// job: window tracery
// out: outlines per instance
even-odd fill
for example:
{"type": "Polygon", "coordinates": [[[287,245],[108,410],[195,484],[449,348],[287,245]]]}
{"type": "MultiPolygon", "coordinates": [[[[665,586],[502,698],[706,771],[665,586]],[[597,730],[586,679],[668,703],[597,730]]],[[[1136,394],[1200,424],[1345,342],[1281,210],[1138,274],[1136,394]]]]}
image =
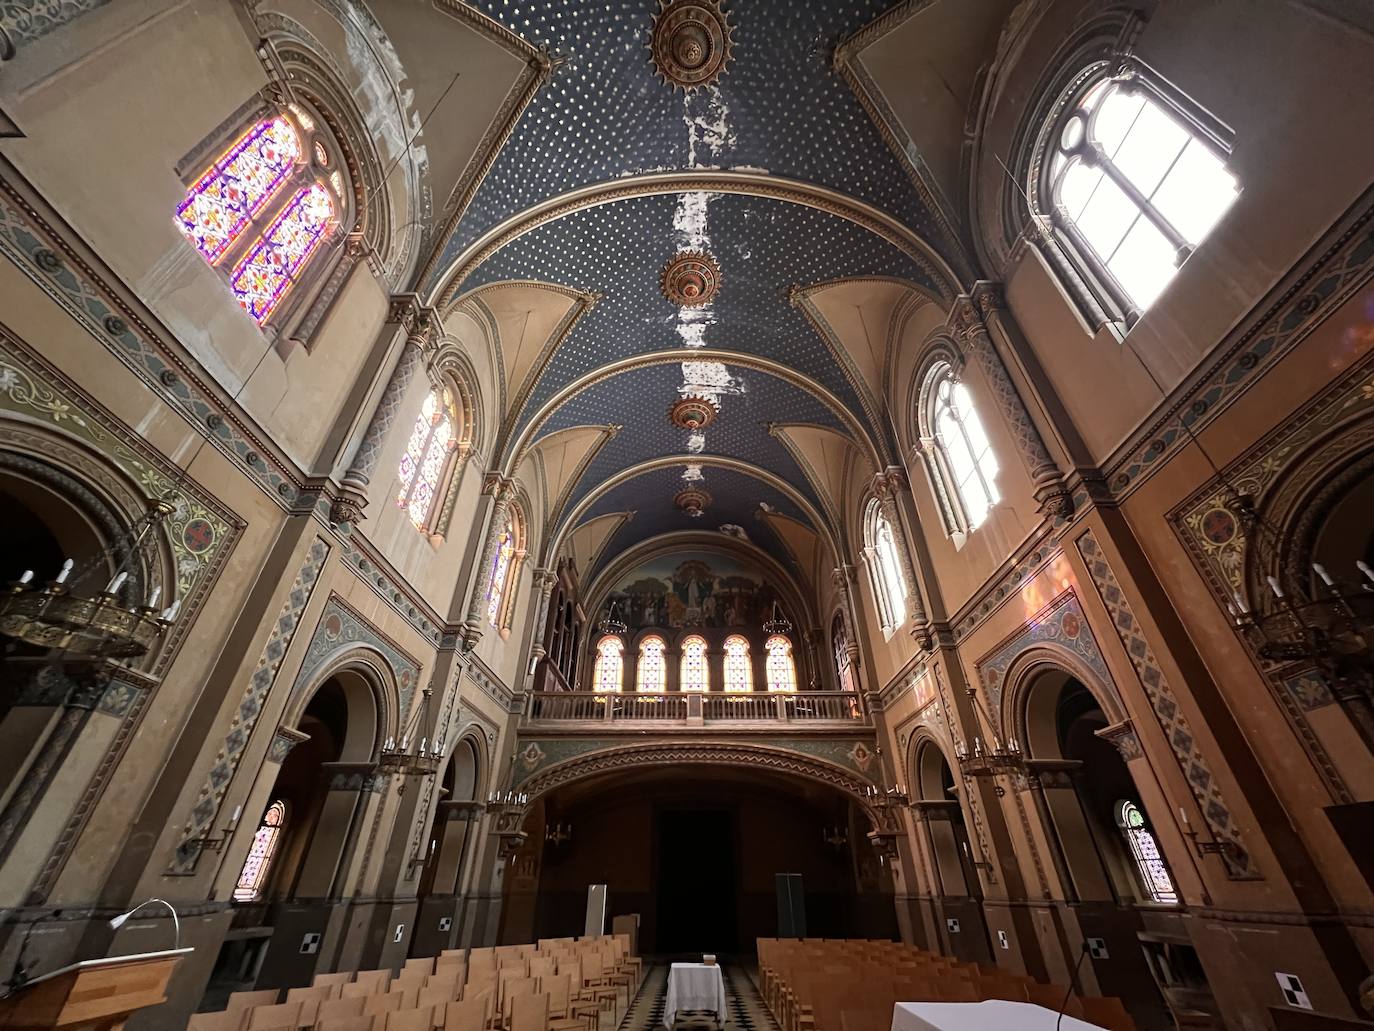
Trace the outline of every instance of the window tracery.
{"type": "Polygon", "coordinates": [[[637,691],[660,694],[666,690],[666,666],[665,655],[666,643],[660,636],[650,636],[641,641],[637,672],[637,691]]]}
{"type": "Polygon", "coordinates": [[[707,659],[707,641],[696,634],[683,639],[681,646],[680,671],[680,690],[703,692],[710,689],[707,659]]]}
{"type": "Polygon", "coordinates": [[[747,639],[739,635],[732,635],[724,641],[724,689],[728,692],[746,692],[753,690],[752,666],[747,639]]]}
{"type": "Polygon", "coordinates": [[[1154,302],[1187,258],[1227,211],[1239,192],[1239,182],[1226,168],[1228,153],[1221,134],[1196,105],[1135,61],[1122,76],[1096,78],[1063,104],[1063,113],[1048,129],[1041,163],[1045,180],[1042,188],[1050,223],[1082,275],[1104,291],[1115,307],[1131,321],[1154,302]]]}
{"type": "Polygon", "coordinates": [[[793,692],[797,690],[797,679],[791,641],[784,635],[774,635],[767,640],[765,647],[767,653],[765,666],[767,677],[767,684],[769,692],[793,692]]]}
{"type": "Polygon", "coordinates": [[[609,635],[601,639],[597,646],[597,656],[593,678],[594,690],[598,692],[621,692],[623,682],[623,658],[624,644],[617,636],[609,635]]]}
{"type": "Polygon", "coordinates": [[[996,481],[999,470],[997,459],[967,387],[959,381],[948,361],[938,361],[925,376],[919,420],[927,468],[949,535],[966,534],[977,528],[1001,497],[996,481]]]}
{"type": "Polygon", "coordinates": [[[488,619],[491,625],[499,629],[504,625],[503,614],[503,604],[512,575],[516,550],[518,525],[516,511],[512,507],[505,510],[503,526],[497,537],[489,576],[486,602],[488,619]]]}
{"type": "Polygon", "coordinates": [[[905,620],[907,589],[898,552],[894,529],[877,499],[871,499],[866,510],[864,555],[884,632],[890,633],[905,620]]]}
{"type": "Polygon", "coordinates": [[[396,504],[406,509],[413,524],[419,529],[427,530],[435,525],[434,515],[439,503],[440,490],[448,461],[457,441],[456,420],[451,392],[446,388],[438,388],[427,397],[398,466],[401,485],[396,504]]]}
{"type": "Polygon", "coordinates": [[[1136,866],[1140,880],[1151,901],[1163,904],[1177,904],[1178,896],[1167,866],[1158,848],[1156,840],[1146,826],[1143,814],[1135,804],[1127,799],[1117,802],[1116,811],[1117,823],[1126,839],[1136,866]]]}
{"type": "Polygon", "coordinates": [[[232,896],[235,902],[253,902],[261,898],[280,839],[285,826],[287,813],[286,803],[279,799],[272,802],[267,809],[254,836],[232,896]]]}

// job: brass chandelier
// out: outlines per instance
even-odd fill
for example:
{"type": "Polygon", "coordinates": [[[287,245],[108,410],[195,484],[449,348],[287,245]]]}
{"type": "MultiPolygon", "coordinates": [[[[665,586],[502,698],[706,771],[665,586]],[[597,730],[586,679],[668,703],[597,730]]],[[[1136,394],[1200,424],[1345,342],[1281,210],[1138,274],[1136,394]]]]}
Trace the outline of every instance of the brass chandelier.
{"type": "Polygon", "coordinates": [[[430,725],[432,690],[432,684],[423,690],[421,703],[416,709],[400,738],[388,737],[379,753],[376,769],[378,773],[410,777],[430,776],[436,774],[445,756],[443,733],[438,730],[432,744],[424,729],[430,725]]]}

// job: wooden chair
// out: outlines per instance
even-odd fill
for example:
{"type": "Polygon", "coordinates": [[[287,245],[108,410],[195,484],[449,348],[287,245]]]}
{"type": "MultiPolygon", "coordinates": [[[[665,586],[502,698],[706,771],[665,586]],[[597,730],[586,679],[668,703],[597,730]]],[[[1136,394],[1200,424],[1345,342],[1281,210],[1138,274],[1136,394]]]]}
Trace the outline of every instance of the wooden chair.
{"type": "Polygon", "coordinates": [[[487,1022],[487,998],[481,996],[447,1004],[442,1025],[443,1031],[483,1031],[487,1022]]]}
{"type": "Polygon", "coordinates": [[[366,997],[358,997],[330,999],[319,1003],[316,1015],[316,1026],[325,1021],[339,1021],[363,1016],[366,997]]]}
{"type": "Polygon", "coordinates": [[[382,1031],[432,1031],[434,1017],[433,1010],[430,1006],[389,1012],[386,1016],[382,1031]]]}
{"type": "MultiPolygon", "coordinates": [[[[387,970],[358,971],[352,983],[364,989],[362,994],[370,994],[376,992],[384,992],[392,979],[391,971],[387,970]]],[[[343,994],[348,994],[346,990],[343,994]]]]}
{"type": "Polygon", "coordinates": [[[188,1021],[187,1031],[241,1031],[248,1015],[248,1009],[193,1014],[188,1021]]]}
{"type": "Polygon", "coordinates": [[[323,986],[334,986],[336,990],[336,995],[341,986],[351,981],[353,976],[351,972],[343,972],[316,974],[312,981],[312,986],[318,987],[323,986]]]}
{"type": "Polygon", "coordinates": [[[1079,1000],[1082,1010],[1082,1018],[1090,1023],[1095,1024],[1110,1031],[1136,1031],[1136,1026],[1119,998],[1115,997],[1086,997],[1079,1000]]]}
{"type": "Polygon", "coordinates": [[[538,985],[534,978],[524,977],[507,979],[502,986],[500,997],[500,1002],[497,1025],[504,1028],[511,1028],[513,1003],[516,999],[537,993],[538,985]]]}
{"type": "Polygon", "coordinates": [[[278,989],[233,992],[229,995],[225,1011],[233,1012],[246,1010],[256,1007],[276,1004],[281,996],[278,989]]]}
{"type": "Polygon", "coordinates": [[[417,1004],[418,995],[423,989],[423,981],[413,978],[402,981],[392,982],[385,994],[400,996],[403,1000],[399,1008],[404,1009],[413,1009],[417,1004]]]}
{"type": "Polygon", "coordinates": [[[514,998],[511,1014],[510,1031],[546,1031],[548,1020],[548,995],[531,993],[520,995],[514,998]]]}
{"type": "Polygon", "coordinates": [[[353,1016],[349,1017],[338,1017],[318,1020],[313,1031],[374,1031],[374,1018],[370,1016],[353,1016]]]}
{"type": "Polygon", "coordinates": [[[424,975],[433,974],[435,957],[420,957],[418,958],[410,958],[405,961],[402,968],[402,972],[411,971],[417,971],[424,975]]]}
{"type": "Polygon", "coordinates": [[[416,1006],[420,1008],[428,1008],[442,1010],[449,1002],[456,1001],[460,991],[456,982],[440,982],[421,989],[417,997],[416,1006]]]}
{"type": "Polygon", "coordinates": [[[384,1018],[387,1013],[400,1009],[404,1000],[403,994],[378,994],[370,995],[364,998],[363,1014],[371,1016],[384,1018]]]}
{"type": "Polygon", "coordinates": [[[245,1031],[294,1031],[301,1026],[301,1004],[300,1002],[256,1006],[250,1010],[248,1020],[245,1026],[245,1031]]]}

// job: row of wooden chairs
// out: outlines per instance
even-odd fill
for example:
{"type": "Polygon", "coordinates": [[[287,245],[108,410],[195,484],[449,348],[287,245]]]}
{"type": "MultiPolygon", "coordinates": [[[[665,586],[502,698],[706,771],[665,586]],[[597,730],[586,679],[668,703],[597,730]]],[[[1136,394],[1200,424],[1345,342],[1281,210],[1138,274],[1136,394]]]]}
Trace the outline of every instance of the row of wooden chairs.
{"type": "Polygon", "coordinates": [[[546,939],[533,944],[465,950],[447,950],[437,957],[407,960],[398,972],[390,969],[318,974],[310,986],[287,989],[285,1001],[277,989],[232,993],[225,1010],[192,1016],[187,1031],[541,1031],[595,1031],[616,1027],[642,977],[642,961],[630,954],[627,935],[580,939],[546,939]]]}
{"type": "Polygon", "coordinates": [[[1061,985],[1048,985],[995,968],[983,967],[896,942],[812,939],[758,939],[760,992],[783,1031],[888,1031],[896,1002],[977,1002],[991,999],[1029,1002],[1057,1011],[1063,1004],[1066,1013],[1114,1031],[1135,1031],[1135,1026],[1118,998],[1077,997],[1061,985]]]}

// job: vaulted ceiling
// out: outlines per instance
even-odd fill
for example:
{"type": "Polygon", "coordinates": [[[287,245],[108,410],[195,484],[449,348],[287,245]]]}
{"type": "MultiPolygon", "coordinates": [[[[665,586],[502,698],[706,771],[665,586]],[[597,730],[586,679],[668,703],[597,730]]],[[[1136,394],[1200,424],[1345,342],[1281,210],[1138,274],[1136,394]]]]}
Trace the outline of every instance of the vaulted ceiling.
{"type": "MultiPolygon", "coordinates": [[[[968,268],[940,188],[908,141],[894,149],[835,60],[836,48],[889,11],[888,0],[794,0],[786,5],[698,0],[476,0],[471,6],[549,55],[553,71],[521,116],[461,217],[422,291],[444,309],[466,308],[498,337],[501,426],[492,461],[510,476],[539,463],[550,510],[544,541],[577,559],[587,580],[628,547],[658,534],[694,530],[742,535],[805,578],[818,556],[844,539],[845,484],[896,459],[884,384],[895,321],[922,303],[944,304],[963,289],[954,269],[968,268]],[[728,46],[729,61],[716,81],[686,91],[670,83],[649,49],[657,18],[708,18],[714,9],[728,18],[730,40],[701,37],[712,56],[728,46]],[[676,254],[702,251],[719,266],[719,290],[702,306],[679,306],[663,290],[663,268],[676,254]],[[705,398],[715,418],[696,431],[671,423],[668,409],[683,397],[705,398]],[[673,501],[686,487],[704,488],[710,499],[696,517],[673,501]]],[[[668,42],[678,48],[699,41],[691,27],[668,42]]],[[[1006,8],[1006,0],[981,0],[973,6],[1006,8]]]]}

